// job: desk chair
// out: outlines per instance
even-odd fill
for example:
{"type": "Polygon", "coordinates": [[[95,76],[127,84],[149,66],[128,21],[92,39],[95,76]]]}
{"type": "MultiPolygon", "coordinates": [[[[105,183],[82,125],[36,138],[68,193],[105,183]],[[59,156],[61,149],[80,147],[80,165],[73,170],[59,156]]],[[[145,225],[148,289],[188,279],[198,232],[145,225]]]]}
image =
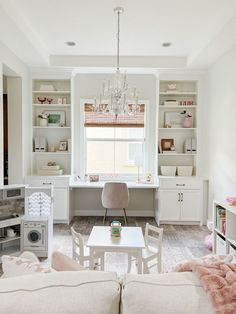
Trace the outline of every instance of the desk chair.
{"type": "Polygon", "coordinates": [[[127,224],[126,208],[128,207],[129,201],[129,194],[128,190],[127,185],[126,183],[112,182],[106,182],[104,186],[102,193],[102,204],[105,209],[105,212],[103,220],[103,224],[105,224],[108,209],[117,209],[122,208],[124,213],[124,218],[126,226],[128,223],[127,224]]]}
{"type": "MultiPolygon", "coordinates": [[[[81,234],[75,231],[74,227],[72,225],[71,229],[72,239],[72,256],[74,260],[78,260],[81,265],[84,266],[84,264],[87,260],[88,264],[90,261],[90,255],[89,248],[88,248],[85,246],[84,245],[83,239],[81,234]]],[[[104,270],[104,254],[100,253],[95,253],[94,256],[95,259],[100,259],[100,264],[101,270],[104,270]]]]}
{"type": "MultiPolygon", "coordinates": [[[[147,222],[145,229],[145,247],[142,251],[143,273],[149,273],[149,268],[155,266],[156,264],[157,268],[157,271],[160,273],[162,270],[162,247],[163,229],[155,226],[153,226],[148,223],[147,222]],[[149,266],[149,262],[153,261],[153,260],[157,262],[151,266],[149,266]]],[[[131,261],[132,255],[128,253],[128,272],[130,272],[131,268],[131,261]]]]}

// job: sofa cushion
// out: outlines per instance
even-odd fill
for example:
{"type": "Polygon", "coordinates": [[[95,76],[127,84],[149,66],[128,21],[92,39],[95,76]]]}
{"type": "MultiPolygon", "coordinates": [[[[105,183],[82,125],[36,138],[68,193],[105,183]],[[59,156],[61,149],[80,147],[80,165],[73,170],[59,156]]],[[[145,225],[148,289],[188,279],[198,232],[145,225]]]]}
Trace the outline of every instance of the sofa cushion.
{"type": "Polygon", "coordinates": [[[203,289],[197,277],[193,273],[188,272],[184,273],[151,274],[147,275],[137,275],[127,274],[123,282],[122,299],[122,314],[173,314],[209,314],[213,313],[213,310],[207,295],[203,289]]]}
{"type": "Polygon", "coordinates": [[[55,250],[52,254],[51,263],[52,268],[57,271],[78,271],[85,270],[85,268],[76,261],[69,257],[65,255],[60,252],[56,251],[55,250]]]}
{"type": "Polygon", "coordinates": [[[80,313],[87,314],[119,314],[120,286],[115,273],[102,272],[98,271],[69,271],[67,272],[55,272],[47,274],[33,275],[12,278],[8,278],[0,280],[0,313],[9,314],[15,313],[22,314],[56,314],[76,314],[80,313]]]}
{"type": "Polygon", "coordinates": [[[25,258],[21,256],[17,257],[13,256],[3,255],[1,259],[2,259],[2,267],[4,278],[20,276],[34,274],[49,273],[53,271],[51,268],[45,267],[38,261],[33,261],[30,259],[25,258]]]}

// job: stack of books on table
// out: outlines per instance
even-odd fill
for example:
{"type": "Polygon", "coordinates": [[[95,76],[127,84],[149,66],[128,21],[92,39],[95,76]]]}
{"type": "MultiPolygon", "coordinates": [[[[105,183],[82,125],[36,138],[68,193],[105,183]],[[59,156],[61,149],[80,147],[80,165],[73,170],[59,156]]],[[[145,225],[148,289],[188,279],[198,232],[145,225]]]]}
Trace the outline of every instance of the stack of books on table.
{"type": "Polygon", "coordinates": [[[63,169],[61,169],[60,165],[55,165],[51,166],[47,165],[46,166],[42,166],[42,168],[40,169],[38,169],[38,175],[46,175],[51,176],[62,175],[63,173],[63,169]]]}

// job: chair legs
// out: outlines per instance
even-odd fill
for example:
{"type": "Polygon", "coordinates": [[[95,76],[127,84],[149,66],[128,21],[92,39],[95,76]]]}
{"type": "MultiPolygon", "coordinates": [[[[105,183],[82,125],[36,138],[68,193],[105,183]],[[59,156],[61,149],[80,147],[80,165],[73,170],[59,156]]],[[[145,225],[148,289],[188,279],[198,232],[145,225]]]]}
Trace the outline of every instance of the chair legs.
{"type": "MultiPolygon", "coordinates": [[[[124,214],[124,218],[125,224],[127,227],[128,224],[126,212],[125,208],[123,208],[124,214]]],[[[103,219],[103,225],[105,225],[105,223],[107,215],[107,209],[106,207],[105,212],[103,219]]]]}
{"type": "Polygon", "coordinates": [[[125,208],[123,208],[124,214],[125,225],[127,226],[128,224],[127,219],[126,212],[125,208]]]}
{"type": "Polygon", "coordinates": [[[103,226],[105,224],[107,213],[107,209],[106,207],[104,216],[103,221],[103,226]]]}

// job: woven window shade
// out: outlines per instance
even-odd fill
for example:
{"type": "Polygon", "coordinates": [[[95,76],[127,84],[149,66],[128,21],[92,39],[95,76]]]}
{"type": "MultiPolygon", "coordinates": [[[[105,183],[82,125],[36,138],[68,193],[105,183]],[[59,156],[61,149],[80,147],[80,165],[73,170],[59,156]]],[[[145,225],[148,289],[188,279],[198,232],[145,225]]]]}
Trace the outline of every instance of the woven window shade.
{"type": "Polygon", "coordinates": [[[113,114],[106,113],[108,114],[104,114],[97,112],[93,112],[92,109],[92,104],[90,104],[86,103],[85,105],[84,103],[85,121],[84,126],[87,127],[129,127],[142,128],[144,127],[145,111],[145,105],[141,104],[140,112],[135,114],[134,116],[131,116],[127,114],[118,115],[117,119],[113,114]]]}

